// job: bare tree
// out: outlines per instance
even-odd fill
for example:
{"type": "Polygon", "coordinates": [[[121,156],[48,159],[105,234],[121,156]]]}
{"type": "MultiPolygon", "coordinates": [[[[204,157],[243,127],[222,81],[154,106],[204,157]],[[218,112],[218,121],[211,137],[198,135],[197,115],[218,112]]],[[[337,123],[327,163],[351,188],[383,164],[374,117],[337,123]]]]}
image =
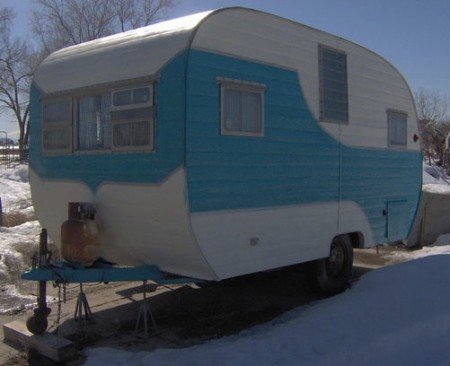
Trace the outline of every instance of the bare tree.
{"type": "Polygon", "coordinates": [[[111,4],[114,14],[116,15],[114,20],[115,28],[121,29],[119,31],[124,31],[137,28],[148,25],[157,20],[164,11],[166,9],[174,5],[172,0],[126,0],[111,0],[111,4]]]}
{"type": "Polygon", "coordinates": [[[10,33],[10,28],[15,14],[8,8],[2,8],[0,11],[0,41],[2,46],[0,48],[0,109],[7,110],[12,113],[18,123],[20,133],[18,141],[21,152],[28,143],[28,139],[29,107],[28,103],[29,97],[29,89],[33,72],[38,61],[26,42],[17,38],[13,39],[10,33]]]}
{"type": "Polygon", "coordinates": [[[36,9],[33,13],[32,21],[33,29],[38,36],[43,49],[48,54],[60,48],[81,43],[131,29],[147,25],[156,20],[164,11],[173,5],[173,0],[35,0],[36,9]]]}
{"type": "Polygon", "coordinates": [[[445,138],[450,131],[450,128],[447,119],[448,110],[450,105],[450,98],[442,94],[438,91],[421,88],[415,94],[415,99],[419,122],[419,129],[421,136],[423,154],[428,160],[431,165],[432,159],[440,164],[443,160],[445,138]]]}

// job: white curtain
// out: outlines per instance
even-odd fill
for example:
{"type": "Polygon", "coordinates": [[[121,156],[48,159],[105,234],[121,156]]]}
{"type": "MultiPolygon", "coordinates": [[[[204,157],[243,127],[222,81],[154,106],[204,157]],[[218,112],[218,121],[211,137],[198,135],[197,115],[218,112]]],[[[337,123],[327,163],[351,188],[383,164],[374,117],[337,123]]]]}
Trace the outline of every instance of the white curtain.
{"type": "Polygon", "coordinates": [[[225,89],[224,107],[225,129],[229,131],[260,132],[262,127],[262,110],[260,93],[231,89],[225,89]]]}
{"type": "Polygon", "coordinates": [[[78,132],[79,150],[91,150],[109,148],[110,146],[111,132],[110,109],[110,94],[104,94],[102,95],[98,95],[80,98],[78,108],[78,132]]]}

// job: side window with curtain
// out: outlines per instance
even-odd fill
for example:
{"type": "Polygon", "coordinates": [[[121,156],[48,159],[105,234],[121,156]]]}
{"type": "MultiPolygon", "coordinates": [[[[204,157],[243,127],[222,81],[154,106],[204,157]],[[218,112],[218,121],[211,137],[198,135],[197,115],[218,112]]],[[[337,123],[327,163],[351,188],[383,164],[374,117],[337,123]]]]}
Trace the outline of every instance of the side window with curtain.
{"type": "Polygon", "coordinates": [[[228,135],[247,136],[264,137],[264,100],[265,86],[257,83],[220,78],[219,80],[221,95],[221,135],[228,135]]]}
{"type": "Polygon", "coordinates": [[[72,151],[72,103],[70,98],[63,99],[51,99],[43,101],[42,110],[42,148],[45,153],[68,153],[72,151]]]}
{"type": "Polygon", "coordinates": [[[405,148],[407,144],[407,113],[405,112],[391,110],[387,110],[388,130],[388,146],[396,148],[405,148]]]}

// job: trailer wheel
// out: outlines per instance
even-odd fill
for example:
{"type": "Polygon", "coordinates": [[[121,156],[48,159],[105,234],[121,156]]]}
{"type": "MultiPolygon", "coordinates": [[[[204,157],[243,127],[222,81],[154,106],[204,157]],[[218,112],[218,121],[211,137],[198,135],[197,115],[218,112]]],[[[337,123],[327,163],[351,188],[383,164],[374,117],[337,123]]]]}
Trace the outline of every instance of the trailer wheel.
{"type": "Polygon", "coordinates": [[[346,235],[342,235],[334,238],[330,246],[330,253],[328,258],[317,261],[317,282],[321,292],[327,295],[333,295],[343,291],[348,287],[352,276],[353,258],[353,248],[350,238],[346,235]]]}

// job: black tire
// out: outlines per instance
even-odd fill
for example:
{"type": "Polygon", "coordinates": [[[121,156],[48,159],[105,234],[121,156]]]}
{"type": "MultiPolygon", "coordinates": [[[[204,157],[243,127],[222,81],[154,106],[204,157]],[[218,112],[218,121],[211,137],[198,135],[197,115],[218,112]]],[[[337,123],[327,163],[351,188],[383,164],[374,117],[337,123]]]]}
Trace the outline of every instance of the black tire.
{"type": "Polygon", "coordinates": [[[352,278],[353,258],[353,248],[351,240],[348,235],[342,235],[334,238],[330,246],[330,253],[328,258],[321,259],[316,262],[316,279],[320,292],[326,295],[334,295],[343,291],[348,288],[352,278]]]}

